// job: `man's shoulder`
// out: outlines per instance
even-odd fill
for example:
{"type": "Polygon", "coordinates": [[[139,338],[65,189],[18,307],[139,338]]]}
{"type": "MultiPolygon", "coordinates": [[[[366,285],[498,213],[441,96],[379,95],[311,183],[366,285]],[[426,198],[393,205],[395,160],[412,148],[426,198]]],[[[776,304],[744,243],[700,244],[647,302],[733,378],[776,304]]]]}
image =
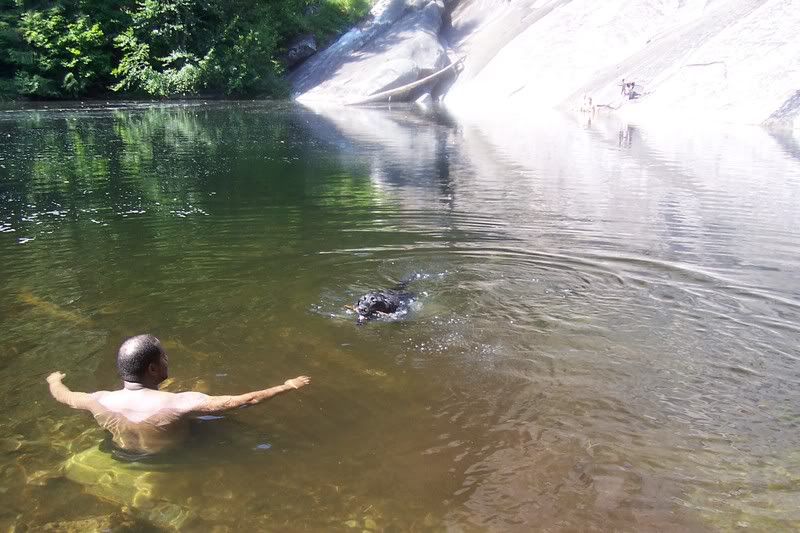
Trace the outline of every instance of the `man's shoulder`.
{"type": "Polygon", "coordinates": [[[167,401],[177,394],[164,391],[151,390],[147,389],[142,389],[134,391],[122,388],[117,390],[109,391],[104,390],[95,392],[89,395],[94,399],[106,403],[120,403],[127,404],[131,402],[139,402],[144,401],[148,398],[152,400],[157,399],[162,402],[167,401]]]}
{"type": "Polygon", "coordinates": [[[180,410],[186,412],[192,411],[202,405],[208,400],[209,396],[203,393],[191,391],[185,392],[171,393],[170,403],[180,410]]]}

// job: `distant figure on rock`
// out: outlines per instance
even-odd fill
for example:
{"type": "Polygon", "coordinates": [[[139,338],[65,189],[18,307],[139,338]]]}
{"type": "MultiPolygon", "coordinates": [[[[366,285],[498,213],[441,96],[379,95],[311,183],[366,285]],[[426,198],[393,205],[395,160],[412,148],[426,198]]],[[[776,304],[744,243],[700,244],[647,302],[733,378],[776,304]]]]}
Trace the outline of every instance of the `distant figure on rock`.
{"type": "Polygon", "coordinates": [[[628,99],[634,99],[640,95],[634,91],[636,83],[635,81],[628,82],[623,78],[621,82],[621,94],[628,97],[628,99]]]}
{"type": "Polygon", "coordinates": [[[579,111],[586,113],[593,113],[596,111],[596,107],[594,106],[592,97],[588,96],[589,95],[584,95],[582,104],[579,111]]]}

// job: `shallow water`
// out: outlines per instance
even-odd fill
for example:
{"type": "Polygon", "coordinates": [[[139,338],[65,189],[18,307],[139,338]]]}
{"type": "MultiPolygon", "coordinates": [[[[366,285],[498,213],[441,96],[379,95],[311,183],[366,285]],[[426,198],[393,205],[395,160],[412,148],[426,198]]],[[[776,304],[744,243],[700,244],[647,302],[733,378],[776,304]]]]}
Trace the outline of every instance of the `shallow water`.
{"type": "MultiPolygon", "coordinates": [[[[792,530],[800,527],[800,147],[794,137],[751,129],[715,131],[641,127],[554,115],[516,123],[458,124],[444,117],[423,118],[406,109],[319,114],[285,105],[200,102],[192,105],[35,108],[0,111],[0,401],[0,526],[36,529],[61,520],[113,527],[251,530],[501,531],[556,530],[792,530]],[[54,369],[67,372],[65,383],[77,391],[116,387],[114,354],[122,338],[145,330],[162,338],[170,356],[171,387],[223,394],[270,386],[301,373],[312,375],[313,386],[223,418],[198,420],[184,455],[122,474],[117,482],[65,475],[65,461],[81,461],[104,437],[89,418],[50,400],[43,378],[54,369]],[[343,307],[369,289],[387,287],[413,273],[418,300],[406,317],[359,327],[343,307]]],[[[99,456],[84,463],[101,472],[118,467],[99,456]]]]}

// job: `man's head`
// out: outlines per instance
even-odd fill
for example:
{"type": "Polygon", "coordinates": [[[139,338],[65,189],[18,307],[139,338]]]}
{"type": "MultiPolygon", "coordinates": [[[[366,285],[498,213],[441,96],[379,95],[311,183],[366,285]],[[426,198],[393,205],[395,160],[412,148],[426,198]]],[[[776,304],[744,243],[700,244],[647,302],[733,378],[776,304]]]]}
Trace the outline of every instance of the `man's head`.
{"type": "Polygon", "coordinates": [[[158,338],[148,334],[144,334],[129,338],[120,346],[117,356],[117,366],[120,377],[125,381],[150,385],[156,385],[167,378],[168,372],[167,357],[158,338]]]}

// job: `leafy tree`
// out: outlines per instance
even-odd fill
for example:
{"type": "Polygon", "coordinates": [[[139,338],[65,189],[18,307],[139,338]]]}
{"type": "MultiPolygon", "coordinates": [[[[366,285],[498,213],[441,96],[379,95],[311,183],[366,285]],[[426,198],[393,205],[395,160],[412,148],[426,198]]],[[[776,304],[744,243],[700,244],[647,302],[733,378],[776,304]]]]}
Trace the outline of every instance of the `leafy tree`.
{"type": "Polygon", "coordinates": [[[13,0],[0,0],[0,99],[13,96],[16,92],[16,87],[14,83],[14,77],[17,66],[16,62],[13,57],[14,54],[19,52],[22,46],[22,40],[17,30],[18,14],[16,6],[13,0]]]}
{"type": "Polygon", "coordinates": [[[19,26],[19,32],[32,53],[30,61],[25,52],[13,56],[17,63],[28,65],[18,71],[16,77],[19,92],[26,95],[39,96],[58,96],[62,95],[77,96],[88,92],[93,86],[95,80],[103,78],[103,74],[109,70],[110,58],[103,48],[105,37],[99,24],[91,22],[88,16],[83,15],[68,19],[60,6],[41,11],[29,11],[22,14],[19,26]]]}
{"type": "Polygon", "coordinates": [[[74,97],[104,93],[109,90],[129,96],[169,97],[191,95],[219,95],[238,96],[259,95],[284,96],[287,92],[280,58],[287,43],[298,34],[311,32],[324,42],[365,14],[370,0],[0,0],[0,96],[17,95],[44,98],[74,97]]]}
{"type": "Polygon", "coordinates": [[[302,2],[260,2],[253,0],[226,1],[222,0],[140,0],[131,12],[131,26],[114,40],[123,57],[113,73],[121,80],[113,86],[114,90],[138,91],[155,96],[169,96],[207,92],[234,95],[261,93],[275,94],[285,92],[279,80],[281,68],[276,58],[281,38],[299,27],[291,22],[291,17],[300,10],[302,2]]]}

